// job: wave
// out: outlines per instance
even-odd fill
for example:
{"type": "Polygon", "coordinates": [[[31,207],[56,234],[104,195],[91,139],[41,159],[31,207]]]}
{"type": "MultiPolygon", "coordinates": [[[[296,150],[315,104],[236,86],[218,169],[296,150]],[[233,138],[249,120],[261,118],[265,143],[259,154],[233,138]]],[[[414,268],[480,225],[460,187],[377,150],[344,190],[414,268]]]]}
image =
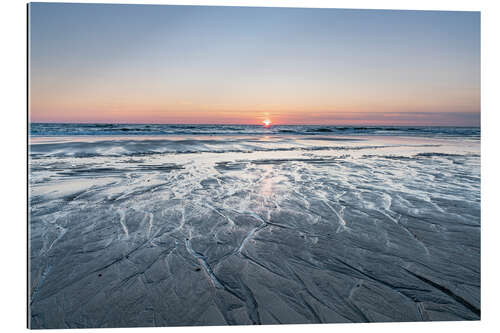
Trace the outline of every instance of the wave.
{"type": "Polygon", "coordinates": [[[260,140],[244,137],[223,137],[177,139],[171,138],[146,138],[140,139],[127,137],[123,138],[109,138],[105,137],[95,138],[72,138],[41,140],[33,140],[29,147],[30,157],[34,159],[49,157],[65,157],[84,158],[104,156],[117,157],[141,157],[162,154],[169,154],[173,155],[182,154],[213,153],[213,154],[232,153],[277,152],[291,152],[348,151],[374,150],[398,147],[439,147],[440,145],[432,143],[420,144],[391,144],[377,143],[369,140],[358,138],[335,138],[321,137],[296,139],[288,137],[274,137],[270,139],[260,140]]]}
{"type": "Polygon", "coordinates": [[[204,153],[242,153],[279,151],[312,151],[362,149],[382,147],[368,144],[364,145],[357,140],[327,141],[320,146],[306,141],[299,141],[288,138],[280,138],[269,141],[250,140],[242,137],[213,137],[215,138],[191,139],[167,139],[163,138],[138,140],[133,138],[113,139],[106,138],[78,141],[72,140],[53,140],[46,142],[35,142],[30,145],[30,156],[34,158],[51,156],[56,157],[68,156],[73,157],[118,156],[141,156],[159,154],[181,154],[204,153]]]}

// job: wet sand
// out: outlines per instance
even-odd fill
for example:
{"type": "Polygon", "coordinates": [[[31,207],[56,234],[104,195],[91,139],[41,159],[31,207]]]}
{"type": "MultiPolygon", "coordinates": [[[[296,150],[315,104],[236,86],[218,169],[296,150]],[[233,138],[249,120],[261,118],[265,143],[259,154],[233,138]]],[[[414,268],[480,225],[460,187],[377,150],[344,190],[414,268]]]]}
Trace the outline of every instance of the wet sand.
{"type": "Polygon", "coordinates": [[[32,138],[30,142],[30,268],[30,324],[32,328],[118,327],[152,326],[405,321],[476,320],[480,318],[480,141],[466,138],[298,136],[239,136],[171,137],[112,137],[32,138]]]}

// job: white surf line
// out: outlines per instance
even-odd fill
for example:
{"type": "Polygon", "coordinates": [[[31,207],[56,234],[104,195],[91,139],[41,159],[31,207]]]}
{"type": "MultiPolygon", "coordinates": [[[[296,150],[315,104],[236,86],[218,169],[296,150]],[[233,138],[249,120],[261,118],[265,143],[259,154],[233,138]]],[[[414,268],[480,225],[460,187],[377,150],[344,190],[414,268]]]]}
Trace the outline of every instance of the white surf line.
{"type": "Polygon", "coordinates": [[[127,238],[129,238],[129,235],[128,230],[124,222],[125,218],[125,212],[121,209],[117,211],[120,216],[119,222],[120,222],[122,229],[127,238]]]}

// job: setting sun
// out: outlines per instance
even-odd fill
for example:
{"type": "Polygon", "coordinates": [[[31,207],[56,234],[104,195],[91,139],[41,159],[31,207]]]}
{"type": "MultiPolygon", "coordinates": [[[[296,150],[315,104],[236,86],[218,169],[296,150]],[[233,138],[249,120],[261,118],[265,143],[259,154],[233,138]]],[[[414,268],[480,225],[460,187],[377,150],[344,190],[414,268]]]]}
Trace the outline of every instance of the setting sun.
{"type": "Polygon", "coordinates": [[[263,121],[265,127],[269,127],[270,126],[272,122],[269,120],[267,119],[263,121]]]}

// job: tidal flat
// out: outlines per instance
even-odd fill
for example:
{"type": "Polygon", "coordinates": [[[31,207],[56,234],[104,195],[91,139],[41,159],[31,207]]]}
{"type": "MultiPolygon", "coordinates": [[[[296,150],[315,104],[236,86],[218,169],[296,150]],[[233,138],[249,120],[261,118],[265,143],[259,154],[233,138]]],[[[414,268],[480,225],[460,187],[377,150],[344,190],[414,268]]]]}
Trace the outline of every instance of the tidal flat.
{"type": "Polygon", "coordinates": [[[29,320],[31,328],[120,327],[368,322],[467,320],[480,320],[480,142],[478,138],[463,137],[382,136],[300,135],[131,136],[31,137],[29,147],[29,320]]]}

